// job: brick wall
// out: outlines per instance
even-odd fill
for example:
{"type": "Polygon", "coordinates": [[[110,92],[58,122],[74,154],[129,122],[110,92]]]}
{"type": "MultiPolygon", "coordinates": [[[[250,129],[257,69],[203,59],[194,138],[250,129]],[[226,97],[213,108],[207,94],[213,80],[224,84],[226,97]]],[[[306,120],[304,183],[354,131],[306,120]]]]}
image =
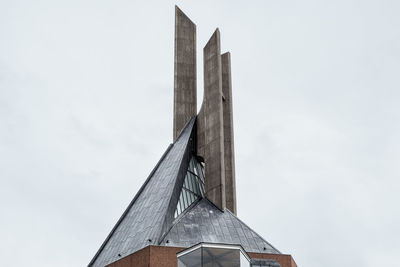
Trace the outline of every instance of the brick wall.
{"type": "MultiPolygon", "coordinates": [[[[106,266],[108,267],[177,267],[177,258],[176,254],[186,248],[175,247],[155,246],[148,246],[119,260],[106,266]]],[[[291,256],[292,255],[280,254],[254,253],[248,253],[250,258],[267,259],[272,259],[278,261],[282,267],[297,267],[297,265],[291,256]]]]}

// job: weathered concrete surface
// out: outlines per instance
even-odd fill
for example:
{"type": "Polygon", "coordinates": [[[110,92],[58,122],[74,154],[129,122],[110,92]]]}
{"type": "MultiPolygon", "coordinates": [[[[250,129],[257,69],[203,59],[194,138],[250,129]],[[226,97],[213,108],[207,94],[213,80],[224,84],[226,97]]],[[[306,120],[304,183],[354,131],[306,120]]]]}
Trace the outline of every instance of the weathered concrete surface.
{"type": "MultiPolygon", "coordinates": [[[[204,94],[203,103],[197,119],[197,153],[205,161],[206,185],[206,195],[216,205],[222,209],[226,207],[236,214],[236,199],[234,154],[232,112],[232,97],[230,63],[230,53],[221,56],[220,47],[220,34],[218,28],[204,48],[204,94]]],[[[176,6],[175,11],[175,61],[174,84],[174,103],[173,134],[174,142],[186,124],[197,112],[196,69],[196,25],[176,6]]]]}
{"type": "Polygon", "coordinates": [[[205,188],[207,198],[222,210],[226,207],[225,196],[225,175],[224,152],[224,142],[222,88],[222,70],[220,42],[220,34],[218,28],[212,36],[206,45],[203,50],[204,58],[204,96],[201,111],[198,116],[198,154],[204,158],[205,166],[205,188]]]}
{"type": "Polygon", "coordinates": [[[221,55],[222,69],[222,81],[223,103],[223,111],[224,145],[224,153],[225,175],[225,186],[226,206],[229,210],[235,214],[237,213],[236,204],[236,194],[235,171],[234,137],[233,130],[233,120],[232,97],[231,67],[231,57],[229,52],[228,52],[221,55]]]}
{"type": "Polygon", "coordinates": [[[174,69],[174,105],[173,128],[173,137],[174,142],[186,124],[190,119],[197,114],[197,108],[196,67],[196,25],[175,5],[175,36],[174,69]]]}

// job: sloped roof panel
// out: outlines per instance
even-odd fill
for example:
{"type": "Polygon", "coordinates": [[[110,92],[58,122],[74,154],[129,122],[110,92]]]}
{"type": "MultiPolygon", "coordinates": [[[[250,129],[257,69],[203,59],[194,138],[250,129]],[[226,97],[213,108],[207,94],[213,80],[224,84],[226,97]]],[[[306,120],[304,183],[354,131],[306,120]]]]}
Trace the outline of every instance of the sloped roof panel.
{"type": "Polygon", "coordinates": [[[166,229],[170,228],[169,222],[172,222],[173,214],[176,204],[180,188],[183,181],[182,173],[184,174],[188,163],[185,159],[190,151],[191,137],[195,121],[193,117],[188,123],[175,143],[169,147],[144,184],[126,210],[89,265],[94,267],[106,265],[149,245],[157,244],[160,237],[166,229]]]}
{"type": "Polygon", "coordinates": [[[240,245],[244,248],[246,252],[269,253],[280,254],[280,252],[256,233],[227,209],[223,212],[212,204],[212,203],[205,198],[201,200],[189,210],[184,213],[174,225],[162,241],[162,245],[182,247],[190,247],[201,242],[218,243],[240,245]]]}

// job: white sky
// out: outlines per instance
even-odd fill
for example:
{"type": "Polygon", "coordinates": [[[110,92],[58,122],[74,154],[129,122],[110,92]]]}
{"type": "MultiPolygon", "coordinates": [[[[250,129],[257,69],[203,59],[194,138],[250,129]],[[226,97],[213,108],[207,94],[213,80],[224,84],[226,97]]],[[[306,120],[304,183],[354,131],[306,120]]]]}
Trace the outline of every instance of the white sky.
{"type": "Polygon", "coordinates": [[[347,0],[325,1],[318,0],[210,1],[91,1],[87,0],[49,1],[0,0],[0,250],[2,266],[86,266],[172,139],[174,4],[178,4],[197,25],[198,39],[199,100],[202,94],[202,48],[217,26],[221,30],[222,51],[231,51],[232,57],[238,212],[240,218],[284,253],[292,254],[299,267],[397,266],[400,247],[400,166],[400,91],[400,2],[396,0],[347,0]]]}

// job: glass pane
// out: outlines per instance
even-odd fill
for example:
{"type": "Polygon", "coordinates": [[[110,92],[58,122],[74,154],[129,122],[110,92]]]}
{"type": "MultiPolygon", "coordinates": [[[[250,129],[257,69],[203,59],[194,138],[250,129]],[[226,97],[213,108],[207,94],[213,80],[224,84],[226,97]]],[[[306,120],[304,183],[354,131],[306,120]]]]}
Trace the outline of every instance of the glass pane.
{"type": "Polygon", "coordinates": [[[188,170],[185,176],[179,199],[177,205],[176,210],[175,217],[179,216],[182,212],[190,206],[193,202],[197,200],[199,196],[204,197],[204,182],[202,174],[202,166],[194,156],[190,159],[189,164],[188,170]],[[200,175],[200,178],[197,176],[194,174],[200,175]]]}
{"type": "Polygon", "coordinates": [[[178,215],[181,214],[182,210],[180,201],[181,203],[181,200],[180,200],[179,199],[177,207],[178,215]]]}
{"type": "Polygon", "coordinates": [[[192,157],[192,159],[190,161],[189,165],[189,169],[193,172],[197,174],[196,171],[196,163],[194,157],[192,157]]]}
{"type": "Polygon", "coordinates": [[[188,203],[188,207],[190,205],[192,201],[191,202],[192,197],[191,199],[192,194],[188,191],[186,191],[188,203]]]}
{"type": "Polygon", "coordinates": [[[184,200],[185,200],[184,194],[183,190],[181,194],[182,195],[180,201],[181,214],[183,212],[185,208],[185,204],[184,200]]]}
{"type": "Polygon", "coordinates": [[[204,196],[204,185],[202,184],[200,184],[201,196],[205,197],[204,196]]]}
{"type": "Polygon", "coordinates": [[[190,194],[191,196],[191,204],[198,198],[192,193],[190,194]]]}
{"type": "Polygon", "coordinates": [[[188,191],[187,194],[188,192],[188,204],[189,202],[188,206],[190,206],[193,202],[193,194],[192,193],[188,191]]]}
{"type": "Polygon", "coordinates": [[[189,204],[189,196],[187,190],[184,190],[184,195],[185,205],[185,209],[189,206],[190,202],[189,204]]]}
{"type": "Polygon", "coordinates": [[[193,186],[192,191],[193,192],[198,195],[200,195],[199,192],[197,179],[193,174],[191,178],[193,186]]]}
{"type": "Polygon", "coordinates": [[[191,165],[192,163],[192,169],[191,167],[192,171],[193,172],[197,175],[199,175],[198,172],[197,167],[196,169],[197,162],[196,162],[192,159],[191,165]]]}
{"type": "Polygon", "coordinates": [[[201,248],[199,248],[195,250],[182,256],[178,257],[178,267],[201,267],[201,248]]]}
{"type": "Polygon", "coordinates": [[[186,210],[186,199],[185,190],[182,190],[182,195],[181,202],[182,212],[185,208],[186,210]]]}
{"type": "Polygon", "coordinates": [[[181,213],[185,210],[184,194],[182,192],[182,197],[180,201],[181,213]]]}
{"type": "Polygon", "coordinates": [[[203,191],[202,189],[204,188],[204,184],[201,182],[199,178],[197,178],[198,189],[199,195],[204,196],[203,191]]]}
{"type": "Polygon", "coordinates": [[[189,173],[187,173],[185,177],[184,184],[184,186],[185,188],[189,188],[188,183],[188,177],[189,173]]]}
{"type": "Polygon", "coordinates": [[[202,257],[203,265],[201,266],[208,267],[220,266],[229,267],[241,267],[240,250],[238,249],[230,249],[216,248],[212,248],[204,247],[202,257]]]}
{"type": "Polygon", "coordinates": [[[194,190],[193,185],[192,176],[193,176],[189,171],[187,174],[188,184],[188,188],[191,192],[192,191],[194,190]]]}
{"type": "Polygon", "coordinates": [[[198,180],[196,176],[193,175],[191,176],[193,187],[192,191],[198,195],[202,195],[201,194],[199,190],[199,187],[198,180]]]}

